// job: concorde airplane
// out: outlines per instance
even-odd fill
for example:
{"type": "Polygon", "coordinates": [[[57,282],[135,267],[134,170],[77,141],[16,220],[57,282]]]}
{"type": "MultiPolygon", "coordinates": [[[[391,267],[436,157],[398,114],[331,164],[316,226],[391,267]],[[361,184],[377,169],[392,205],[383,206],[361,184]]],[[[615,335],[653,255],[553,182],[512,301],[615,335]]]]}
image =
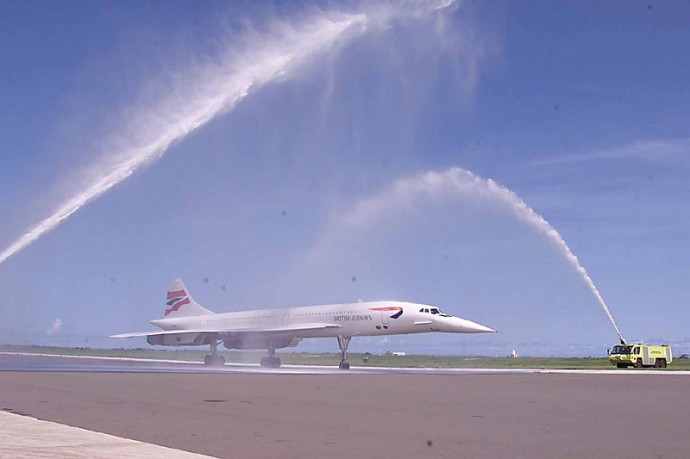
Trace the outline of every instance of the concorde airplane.
{"type": "Polygon", "coordinates": [[[174,346],[210,345],[210,354],[204,357],[205,365],[224,365],[225,360],[216,350],[221,342],[226,349],[268,349],[268,356],[261,359],[261,366],[277,368],[282,363],[275,355],[276,349],[296,346],[303,338],[317,338],[336,337],[341,351],[340,369],[348,369],[347,352],[351,338],[355,336],[372,336],[434,332],[465,333],[491,333],[495,330],[471,321],[444,313],[437,307],[423,304],[394,301],[381,301],[299,307],[286,309],[256,310],[222,313],[214,313],[195,302],[181,279],[174,279],[168,291],[164,318],[149,321],[163,331],[157,331],[112,335],[113,338],[147,337],[148,344],[174,346]]]}

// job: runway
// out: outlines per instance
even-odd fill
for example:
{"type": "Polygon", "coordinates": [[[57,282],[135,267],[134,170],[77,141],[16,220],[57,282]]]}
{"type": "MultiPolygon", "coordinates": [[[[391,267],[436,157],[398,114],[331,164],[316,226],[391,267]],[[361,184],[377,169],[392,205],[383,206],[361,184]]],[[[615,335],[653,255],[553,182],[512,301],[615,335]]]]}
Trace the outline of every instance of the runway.
{"type": "Polygon", "coordinates": [[[228,364],[218,367],[205,366],[202,362],[190,361],[144,359],[111,357],[74,356],[27,353],[0,352],[0,371],[53,372],[97,372],[140,373],[206,373],[281,374],[303,374],[326,375],[330,374],[389,375],[416,375],[503,374],[589,374],[634,376],[639,375],[681,375],[690,376],[690,371],[660,371],[655,369],[643,370],[634,369],[625,370],[611,369],[603,370],[522,368],[518,369],[480,368],[405,368],[383,367],[360,367],[354,366],[348,371],[339,370],[336,366],[300,365],[284,365],[280,369],[263,368],[256,364],[228,364]]]}
{"type": "Polygon", "coordinates": [[[210,370],[198,365],[158,362],[106,361],[56,357],[29,357],[4,354],[0,358],[0,409],[139,441],[216,457],[299,458],[306,457],[512,457],[519,458],[550,457],[581,458],[690,457],[688,416],[690,403],[687,397],[688,375],[671,372],[658,373],[620,372],[613,374],[559,374],[477,371],[462,372],[381,370],[340,372],[336,369],[285,368],[277,372],[241,366],[210,370]]]}
{"type": "Polygon", "coordinates": [[[0,352],[0,371],[65,372],[99,372],[154,373],[205,373],[209,374],[220,373],[273,374],[430,374],[474,373],[493,372],[497,370],[467,369],[405,368],[375,368],[355,367],[346,371],[339,370],[336,366],[294,365],[285,365],[279,369],[263,368],[256,364],[228,364],[218,367],[205,366],[202,362],[122,358],[67,356],[0,352]]]}

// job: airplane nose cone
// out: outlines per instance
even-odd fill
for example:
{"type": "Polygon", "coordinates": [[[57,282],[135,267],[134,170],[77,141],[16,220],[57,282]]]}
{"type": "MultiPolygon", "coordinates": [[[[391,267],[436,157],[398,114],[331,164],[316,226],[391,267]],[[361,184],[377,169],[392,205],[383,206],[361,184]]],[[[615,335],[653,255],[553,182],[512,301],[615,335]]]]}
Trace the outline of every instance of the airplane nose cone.
{"type": "Polygon", "coordinates": [[[446,318],[439,324],[440,331],[444,332],[467,333],[495,333],[495,330],[475,322],[457,317],[452,317],[446,318]]]}

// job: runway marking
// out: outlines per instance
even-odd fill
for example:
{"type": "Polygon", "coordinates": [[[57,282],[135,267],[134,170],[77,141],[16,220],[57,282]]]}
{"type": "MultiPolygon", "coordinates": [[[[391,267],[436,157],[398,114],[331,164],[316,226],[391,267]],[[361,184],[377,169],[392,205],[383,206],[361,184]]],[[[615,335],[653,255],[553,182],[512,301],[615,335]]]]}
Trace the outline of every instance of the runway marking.
{"type": "Polygon", "coordinates": [[[98,459],[107,459],[117,457],[124,457],[134,459],[147,459],[153,457],[162,457],[176,459],[200,459],[212,457],[147,443],[42,420],[23,415],[0,411],[0,457],[29,457],[52,458],[79,457],[98,459]]]}
{"type": "MultiPolygon", "coordinates": [[[[140,362],[184,364],[198,365],[202,363],[195,361],[176,360],[156,359],[152,359],[128,357],[91,356],[85,355],[74,355],[56,354],[38,353],[16,352],[8,352],[2,351],[0,355],[29,356],[51,357],[62,358],[87,359],[133,362],[140,362]]],[[[242,365],[251,366],[252,364],[237,363],[237,365],[242,366],[242,365]]]]}

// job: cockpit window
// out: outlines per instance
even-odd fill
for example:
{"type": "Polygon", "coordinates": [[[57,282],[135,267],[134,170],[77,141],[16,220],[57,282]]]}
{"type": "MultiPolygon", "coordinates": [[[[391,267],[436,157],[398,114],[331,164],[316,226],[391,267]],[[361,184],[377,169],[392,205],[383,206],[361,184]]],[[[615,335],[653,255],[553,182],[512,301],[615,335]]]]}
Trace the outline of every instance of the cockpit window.
{"type": "Polygon", "coordinates": [[[436,315],[438,315],[441,317],[452,317],[452,315],[447,314],[442,311],[438,308],[434,307],[435,308],[423,308],[419,310],[419,312],[424,313],[428,313],[436,315]]]}

